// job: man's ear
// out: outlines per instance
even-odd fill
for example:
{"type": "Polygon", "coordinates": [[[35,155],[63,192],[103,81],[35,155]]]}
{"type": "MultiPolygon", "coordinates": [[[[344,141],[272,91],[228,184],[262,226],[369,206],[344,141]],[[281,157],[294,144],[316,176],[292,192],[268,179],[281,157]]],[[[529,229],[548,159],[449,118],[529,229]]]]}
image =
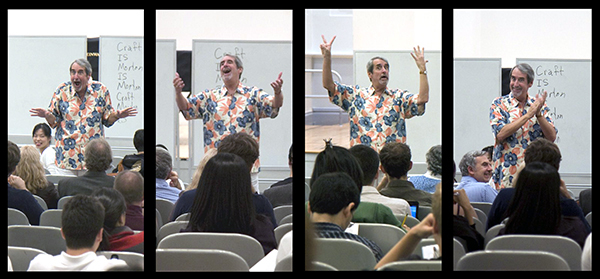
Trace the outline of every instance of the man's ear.
{"type": "Polygon", "coordinates": [[[353,211],[355,204],[354,202],[350,202],[346,207],[344,207],[342,211],[343,211],[344,216],[348,216],[354,213],[353,212],[353,211]]]}
{"type": "Polygon", "coordinates": [[[309,215],[312,214],[311,207],[310,206],[310,202],[307,202],[307,211],[309,215]]]}

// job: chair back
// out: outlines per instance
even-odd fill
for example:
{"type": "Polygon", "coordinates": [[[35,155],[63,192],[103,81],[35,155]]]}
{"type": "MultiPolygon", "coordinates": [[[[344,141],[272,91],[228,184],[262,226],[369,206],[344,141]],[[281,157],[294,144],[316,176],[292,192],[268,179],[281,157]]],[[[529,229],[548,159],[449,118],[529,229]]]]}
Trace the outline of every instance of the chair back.
{"type": "Polygon", "coordinates": [[[253,266],[265,256],[262,246],[256,239],[247,235],[234,233],[218,233],[196,232],[185,232],[183,233],[176,233],[167,236],[160,241],[157,248],[166,249],[215,249],[229,251],[239,255],[245,260],[249,267],[253,266]]]}
{"type": "Polygon", "coordinates": [[[275,219],[278,225],[280,222],[284,217],[293,213],[292,210],[292,206],[290,205],[283,205],[273,208],[273,210],[275,219]]]}
{"type": "Polygon", "coordinates": [[[17,209],[12,208],[8,208],[8,213],[7,217],[8,221],[8,226],[15,225],[30,225],[28,218],[23,212],[17,209]]]}
{"type": "Polygon", "coordinates": [[[358,227],[358,235],[370,240],[376,243],[382,250],[383,254],[387,254],[398,242],[405,234],[405,232],[396,226],[388,224],[378,223],[357,223],[358,227]]]}
{"type": "Polygon", "coordinates": [[[166,224],[159,229],[157,236],[157,240],[156,244],[157,244],[164,238],[169,235],[173,234],[178,233],[183,229],[187,227],[188,223],[188,221],[174,221],[166,224]]]}
{"type": "Polygon", "coordinates": [[[63,209],[64,206],[66,202],[67,202],[74,196],[64,196],[60,198],[57,203],[57,209],[63,209]]]}
{"type": "Polygon", "coordinates": [[[125,251],[97,251],[96,254],[99,255],[104,255],[108,259],[115,258],[120,259],[126,262],[128,266],[136,269],[136,270],[140,269],[143,270],[144,264],[144,255],[140,253],[125,251]]]}
{"type": "Polygon", "coordinates": [[[36,248],[52,255],[57,255],[66,250],[66,243],[63,237],[62,237],[60,228],[43,226],[28,226],[16,225],[8,227],[8,245],[12,246],[36,248]]]}
{"type": "Polygon", "coordinates": [[[482,210],[486,215],[486,216],[489,215],[489,212],[492,206],[492,203],[486,202],[471,202],[471,205],[475,208],[482,210]]]}
{"type": "Polygon", "coordinates": [[[453,268],[456,268],[456,264],[458,263],[458,260],[466,254],[464,247],[460,241],[455,238],[453,238],[453,268]]]}
{"type": "Polygon", "coordinates": [[[292,270],[292,255],[290,254],[282,259],[278,262],[277,262],[275,266],[274,271],[286,271],[291,272],[292,270]]]}
{"type": "Polygon", "coordinates": [[[45,210],[49,209],[48,208],[47,204],[44,199],[39,196],[35,195],[33,195],[33,196],[41,207],[45,210]]]}
{"type": "Polygon", "coordinates": [[[210,249],[156,249],[156,271],[241,271],[249,271],[249,267],[244,259],[238,255],[229,251],[210,249]]]}
{"type": "Polygon", "coordinates": [[[408,261],[399,261],[393,262],[386,264],[378,269],[380,271],[441,271],[441,260],[412,260],[408,261]]]}
{"type": "Polygon", "coordinates": [[[156,201],[156,208],[160,213],[162,224],[163,225],[167,224],[169,221],[170,216],[172,211],[174,207],[174,205],[171,201],[157,198],[156,201]]]}
{"type": "Polygon", "coordinates": [[[314,261],[321,262],[331,266],[337,270],[343,271],[364,270],[372,270],[376,264],[376,260],[374,255],[370,248],[363,244],[357,241],[346,239],[322,238],[316,238],[314,246],[315,248],[314,261]]]}
{"type": "Polygon", "coordinates": [[[50,209],[42,212],[40,216],[40,226],[47,226],[61,228],[62,226],[62,219],[61,221],[62,213],[62,209],[50,209]]]}
{"type": "Polygon", "coordinates": [[[278,247],[279,245],[280,241],[283,236],[294,228],[292,223],[285,223],[287,224],[282,224],[275,228],[274,230],[275,238],[277,242],[278,247]]]}
{"type": "Polygon", "coordinates": [[[30,263],[33,258],[40,254],[48,254],[43,251],[38,249],[26,247],[20,247],[8,246],[8,257],[10,258],[13,270],[14,271],[27,271],[30,263]]]}
{"type": "Polygon", "coordinates": [[[569,265],[560,257],[552,253],[537,251],[487,251],[478,251],[469,253],[462,257],[458,262],[455,270],[460,271],[555,271],[566,271],[570,270],[569,265]]]}
{"type": "Polygon", "coordinates": [[[492,239],[486,246],[485,250],[507,250],[530,251],[543,251],[553,253],[563,258],[568,263],[571,270],[581,270],[581,260],[582,250],[578,243],[568,237],[553,235],[517,235],[503,235],[492,239]]]}

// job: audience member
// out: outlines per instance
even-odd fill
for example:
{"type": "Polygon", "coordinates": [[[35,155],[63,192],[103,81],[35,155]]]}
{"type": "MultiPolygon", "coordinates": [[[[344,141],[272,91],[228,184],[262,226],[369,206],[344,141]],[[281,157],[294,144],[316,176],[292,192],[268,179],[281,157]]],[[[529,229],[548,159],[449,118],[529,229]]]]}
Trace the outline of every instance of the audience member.
{"type": "Polygon", "coordinates": [[[527,234],[550,235],[560,235],[568,237],[574,240],[583,248],[585,240],[590,231],[579,218],[572,216],[565,216],[561,214],[560,193],[560,176],[556,168],[546,163],[540,162],[532,162],[525,165],[516,182],[514,195],[505,214],[508,219],[505,228],[500,230],[499,235],[508,234],[527,234]]]}
{"type": "Polygon", "coordinates": [[[579,204],[583,212],[584,217],[592,211],[592,190],[591,188],[583,190],[579,194],[579,204]]]}
{"type": "MultiPolygon", "coordinates": [[[[560,166],[561,156],[560,150],[556,144],[544,138],[538,138],[529,144],[524,156],[525,165],[534,162],[544,162],[549,164],[558,170],[560,166]]],[[[500,191],[493,203],[488,215],[487,229],[493,226],[501,223],[505,217],[504,214],[515,192],[515,188],[505,188],[500,191]]],[[[571,197],[563,180],[561,178],[560,197],[561,212],[563,216],[573,216],[578,218],[582,221],[590,232],[591,228],[586,220],[581,208],[577,204],[571,197]]],[[[514,179],[518,179],[518,174],[517,172],[514,179]]],[[[516,184],[513,180],[512,185],[516,184]]]]}
{"type": "Polygon", "coordinates": [[[40,123],[35,125],[32,133],[32,139],[35,146],[41,155],[40,160],[45,170],[49,173],[55,175],[72,175],[72,172],[67,170],[61,169],[57,166],[55,161],[56,157],[54,146],[50,146],[51,140],[52,138],[51,133],[51,129],[49,125],[45,123],[40,123]]]}
{"type": "MultiPolygon", "coordinates": [[[[357,187],[359,194],[362,190],[363,172],[356,158],[351,154],[349,150],[343,147],[331,145],[331,141],[326,141],[326,148],[318,154],[315,160],[310,182],[312,192],[312,184],[323,174],[334,172],[343,172],[349,175],[352,179],[357,187]]],[[[358,223],[383,223],[401,227],[401,223],[394,215],[391,209],[383,204],[370,202],[361,202],[354,212],[352,221],[358,223]]]]}
{"type": "Polygon", "coordinates": [[[379,246],[370,240],[355,234],[345,232],[352,219],[352,215],[360,203],[360,193],[356,184],[350,176],[343,172],[333,172],[324,174],[320,176],[312,183],[310,195],[307,208],[314,226],[317,237],[324,238],[338,238],[354,240],[364,244],[372,250],[372,251],[377,262],[382,258],[383,253],[379,246]]]}
{"type": "Polygon", "coordinates": [[[217,154],[217,150],[218,149],[214,148],[213,149],[209,149],[204,155],[195,171],[194,175],[192,177],[192,182],[183,190],[185,191],[183,192],[192,190],[197,188],[199,181],[205,166],[208,161],[209,160],[217,154]]]}
{"type": "Polygon", "coordinates": [[[586,239],[585,245],[584,245],[582,253],[581,262],[581,270],[586,271],[591,271],[592,269],[591,265],[592,263],[592,233],[590,233],[586,239]]]}
{"type": "Polygon", "coordinates": [[[105,139],[101,138],[96,138],[87,143],[84,150],[85,166],[88,170],[82,176],[70,178],[65,178],[59,181],[58,186],[58,190],[60,197],[71,196],[78,194],[90,195],[95,190],[101,187],[112,188],[114,183],[114,177],[108,176],[105,171],[109,168],[112,161],[112,154],[111,147],[105,139]]]}
{"type": "Polygon", "coordinates": [[[461,242],[466,252],[471,252],[484,249],[484,237],[477,231],[475,223],[473,219],[478,217],[466,193],[465,189],[453,190],[454,195],[453,198],[454,207],[453,211],[453,237],[461,242]]]}
{"type": "Polygon", "coordinates": [[[386,175],[388,182],[387,186],[380,191],[381,194],[393,198],[401,198],[410,201],[418,201],[420,206],[431,206],[431,202],[432,194],[415,188],[412,182],[408,181],[407,178],[408,171],[412,168],[411,153],[410,148],[406,144],[398,142],[392,142],[386,144],[381,150],[379,155],[381,163],[381,170],[386,175]]]}
{"type": "Polygon", "coordinates": [[[292,205],[292,195],[293,189],[292,185],[293,179],[293,149],[291,144],[289,149],[288,156],[288,165],[290,169],[290,176],[271,185],[269,188],[264,191],[264,196],[268,198],[273,207],[274,208],[283,205],[292,205]]]}
{"type": "Polygon", "coordinates": [[[125,225],[126,219],[126,212],[127,208],[125,199],[121,193],[115,189],[111,188],[99,188],[92,193],[91,196],[97,198],[103,205],[105,212],[103,231],[103,239],[99,247],[99,251],[118,251],[129,250],[138,245],[143,245],[144,239],[144,231],[136,234],[132,229],[125,225]]]}
{"type": "Polygon", "coordinates": [[[407,179],[414,184],[414,188],[425,191],[430,193],[434,193],[436,189],[436,185],[441,182],[442,168],[442,150],[441,145],[436,145],[431,147],[426,154],[427,172],[422,175],[411,176],[407,179]]]}
{"type": "Polygon", "coordinates": [[[42,198],[50,209],[54,209],[57,208],[57,202],[59,197],[57,188],[53,183],[46,180],[43,166],[40,160],[40,155],[37,149],[32,146],[23,146],[21,149],[21,159],[19,163],[15,168],[14,175],[18,176],[24,180],[27,190],[36,195],[42,198]]]}
{"type": "Polygon", "coordinates": [[[100,202],[94,197],[82,195],[77,195],[72,198],[65,205],[62,212],[62,225],[61,232],[66,242],[67,250],[58,255],[41,254],[37,256],[31,261],[28,271],[105,271],[114,267],[127,267],[125,261],[117,259],[108,259],[104,256],[99,256],[95,253],[99,246],[102,240],[104,216],[104,208],[100,202]]]}
{"type": "Polygon", "coordinates": [[[191,232],[209,232],[238,233],[252,236],[260,242],[265,254],[277,247],[273,224],[267,216],[257,213],[253,203],[252,194],[249,190],[251,186],[250,170],[242,158],[234,154],[220,152],[207,162],[204,173],[201,177],[198,187],[195,191],[195,195],[191,210],[188,226],[182,231],[191,232]]]}
{"type": "Polygon", "coordinates": [[[172,203],[176,203],[182,190],[179,188],[171,186],[167,180],[171,174],[172,168],[172,158],[168,151],[162,148],[156,147],[156,170],[155,174],[156,178],[155,180],[156,198],[159,199],[163,199],[171,201],[172,203]]]}
{"type": "Polygon", "coordinates": [[[19,162],[21,157],[18,146],[9,140],[8,142],[7,157],[7,207],[19,210],[26,215],[31,225],[38,225],[41,214],[44,210],[33,196],[27,189],[24,181],[19,177],[12,174],[19,162]]]}
{"type": "Polygon", "coordinates": [[[432,259],[435,260],[441,260],[442,254],[442,221],[441,198],[441,194],[442,188],[439,182],[433,195],[432,208],[432,213],[428,214],[420,223],[409,230],[405,236],[379,261],[375,267],[375,269],[382,267],[388,263],[405,259],[414,259],[421,260],[421,258],[417,256],[410,256],[422,239],[432,236],[439,248],[439,257],[432,259]]]}
{"type": "Polygon", "coordinates": [[[350,153],[356,158],[363,172],[362,188],[361,197],[361,202],[369,202],[382,204],[390,208],[395,215],[403,215],[410,214],[410,206],[406,200],[398,198],[391,198],[380,194],[373,185],[378,175],[379,167],[379,157],[377,151],[366,145],[355,145],[349,149],[350,153]]]}
{"type": "Polygon", "coordinates": [[[130,170],[139,172],[143,177],[144,173],[144,129],[138,129],[134,134],[133,142],[134,146],[137,151],[137,154],[131,154],[127,155],[121,160],[117,166],[112,172],[120,172],[124,170],[130,170]]]}
{"type": "MultiPolygon", "coordinates": [[[[219,153],[229,153],[237,155],[245,161],[249,172],[251,171],[254,163],[258,158],[259,153],[258,144],[251,136],[242,132],[229,135],[220,141],[217,151],[219,153]]],[[[261,214],[267,216],[275,228],[278,225],[274,216],[273,207],[267,198],[263,195],[258,193],[252,185],[249,189],[251,192],[254,205],[256,210],[256,214],[261,214]]],[[[176,219],[179,215],[190,211],[196,192],[194,189],[183,193],[174,208],[171,215],[171,220],[176,219]]]]}
{"type": "Polygon", "coordinates": [[[127,207],[126,211],[125,226],[127,226],[134,230],[144,231],[144,215],[143,211],[144,197],[144,179],[141,174],[142,173],[126,170],[118,174],[115,179],[114,188],[122,194],[125,200],[127,207]]]}
{"type": "Polygon", "coordinates": [[[459,168],[462,175],[461,181],[455,189],[465,189],[465,192],[471,202],[483,202],[492,203],[496,197],[498,193],[489,183],[493,171],[491,162],[488,157],[485,151],[472,150],[464,154],[459,164],[459,168]]]}

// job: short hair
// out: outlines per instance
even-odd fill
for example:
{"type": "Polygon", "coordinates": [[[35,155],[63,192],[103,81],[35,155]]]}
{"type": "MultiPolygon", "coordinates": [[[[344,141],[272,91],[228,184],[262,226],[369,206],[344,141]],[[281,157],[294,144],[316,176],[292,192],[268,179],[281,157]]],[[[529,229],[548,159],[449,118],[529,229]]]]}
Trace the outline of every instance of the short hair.
{"type": "Polygon", "coordinates": [[[222,152],[235,154],[243,158],[250,170],[259,156],[259,145],[255,139],[247,133],[241,132],[237,132],[229,135],[219,142],[217,147],[218,153],[222,152]]]}
{"type": "Polygon", "coordinates": [[[463,156],[460,162],[459,163],[459,167],[462,176],[468,176],[470,175],[468,169],[468,167],[475,168],[476,163],[475,160],[476,157],[484,156],[488,155],[486,151],[478,150],[472,150],[463,155],[463,156]]]}
{"type": "Polygon", "coordinates": [[[67,248],[75,249],[88,248],[93,247],[97,235],[103,227],[105,214],[103,206],[97,198],[90,196],[78,194],[71,198],[63,207],[61,218],[62,224],[61,229],[65,239],[67,248]]]}
{"type": "Polygon", "coordinates": [[[84,154],[84,160],[86,168],[91,171],[98,171],[102,172],[107,170],[110,166],[112,162],[112,151],[110,146],[106,140],[102,138],[97,138],[88,142],[85,147],[84,154]]]}
{"type": "Polygon", "coordinates": [[[526,164],[533,162],[544,162],[549,164],[554,167],[558,170],[560,165],[561,159],[561,153],[559,147],[555,143],[548,140],[544,138],[539,138],[529,143],[525,151],[524,160],[526,164]]]}
{"type": "MultiPolygon", "coordinates": [[[[234,58],[235,62],[237,68],[244,68],[242,60],[236,55],[230,54],[231,53],[227,53],[222,57],[226,57],[226,56],[234,58]]],[[[239,76],[240,79],[242,74],[242,73],[240,73],[239,76]]]]}
{"type": "Polygon", "coordinates": [[[293,165],[293,144],[291,144],[288,153],[288,161],[290,165],[293,165]]]}
{"type": "Polygon", "coordinates": [[[356,158],[363,172],[363,176],[362,185],[370,185],[373,181],[378,172],[379,168],[379,156],[377,152],[372,147],[365,145],[359,144],[353,146],[349,149],[350,153],[356,158]]]}
{"type": "Polygon", "coordinates": [[[123,196],[127,204],[131,204],[135,202],[139,202],[143,201],[144,197],[144,178],[140,173],[136,171],[125,170],[118,173],[115,179],[113,188],[119,191],[123,196]]]}
{"type": "Polygon", "coordinates": [[[158,147],[156,149],[156,178],[162,179],[166,179],[170,173],[172,169],[172,158],[168,151],[162,148],[158,147]]]}
{"type": "Polygon", "coordinates": [[[442,146],[440,145],[435,145],[430,148],[426,154],[427,169],[434,175],[441,175],[442,173],[442,146]]]}
{"type": "Polygon", "coordinates": [[[394,178],[399,178],[403,176],[407,175],[410,168],[411,158],[411,151],[409,146],[403,143],[399,142],[387,142],[381,150],[379,154],[380,160],[384,170],[389,175],[394,178]]]}
{"type": "Polygon", "coordinates": [[[315,159],[313,170],[310,181],[310,186],[322,175],[333,172],[344,172],[352,178],[360,193],[362,190],[363,173],[359,163],[355,157],[351,154],[349,150],[343,147],[331,145],[329,142],[323,151],[320,152],[315,159]]]}
{"type": "Polygon", "coordinates": [[[91,195],[92,197],[96,197],[102,204],[105,210],[104,224],[104,228],[107,233],[110,233],[115,228],[117,223],[123,214],[125,214],[127,208],[125,199],[121,193],[114,188],[100,187],[93,191],[91,195]]]}
{"type": "Polygon", "coordinates": [[[374,63],[372,62],[376,59],[380,59],[387,63],[389,68],[389,65],[390,67],[388,60],[382,57],[377,56],[372,58],[367,62],[367,69],[368,73],[373,73],[374,63]]]}
{"type": "Polygon", "coordinates": [[[144,151],[144,129],[138,129],[134,134],[133,142],[134,146],[138,152],[140,152],[144,151]]]}
{"type": "Polygon", "coordinates": [[[528,83],[532,83],[534,80],[534,71],[530,65],[526,63],[522,63],[515,65],[511,70],[509,76],[510,78],[512,75],[512,73],[515,68],[518,68],[522,73],[526,74],[528,83]]]}
{"type": "Polygon", "coordinates": [[[355,210],[358,206],[360,202],[360,192],[354,181],[347,173],[341,172],[334,172],[321,175],[314,182],[311,187],[309,198],[309,203],[311,212],[334,215],[338,213],[352,202],[356,203],[352,209],[355,210]]]}
{"type": "Polygon", "coordinates": [[[17,145],[11,141],[9,140],[8,139],[7,164],[7,169],[8,173],[7,177],[9,177],[14,171],[20,160],[20,151],[17,145]]]}
{"type": "Polygon", "coordinates": [[[87,59],[79,58],[81,59],[77,59],[70,64],[69,71],[72,69],[72,65],[75,63],[76,63],[80,66],[85,68],[86,72],[86,75],[91,76],[92,74],[92,67],[90,63],[87,59]]]}
{"type": "Polygon", "coordinates": [[[32,132],[32,137],[34,137],[36,132],[41,129],[45,136],[49,138],[51,138],[51,129],[48,124],[44,123],[39,123],[35,125],[32,132]]]}

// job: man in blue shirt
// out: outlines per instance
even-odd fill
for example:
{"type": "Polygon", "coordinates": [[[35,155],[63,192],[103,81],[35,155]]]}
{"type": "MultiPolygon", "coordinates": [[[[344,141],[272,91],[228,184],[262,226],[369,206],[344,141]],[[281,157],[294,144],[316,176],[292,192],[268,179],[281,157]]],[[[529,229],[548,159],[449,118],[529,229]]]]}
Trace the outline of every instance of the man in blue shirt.
{"type": "Polygon", "coordinates": [[[156,198],[165,199],[171,201],[172,203],[176,203],[182,190],[171,186],[169,184],[166,180],[169,176],[171,172],[172,168],[172,159],[169,153],[165,150],[157,146],[156,151],[156,198]]]}
{"type": "Polygon", "coordinates": [[[490,186],[489,182],[493,171],[492,165],[485,151],[477,151],[473,150],[466,153],[460,161],[459,166],[462,176],[461,182],[455,189],[464,189],[468,197],[471,202],[485,202],[492,203],[497,196],[498,192],[490,186]]]}

